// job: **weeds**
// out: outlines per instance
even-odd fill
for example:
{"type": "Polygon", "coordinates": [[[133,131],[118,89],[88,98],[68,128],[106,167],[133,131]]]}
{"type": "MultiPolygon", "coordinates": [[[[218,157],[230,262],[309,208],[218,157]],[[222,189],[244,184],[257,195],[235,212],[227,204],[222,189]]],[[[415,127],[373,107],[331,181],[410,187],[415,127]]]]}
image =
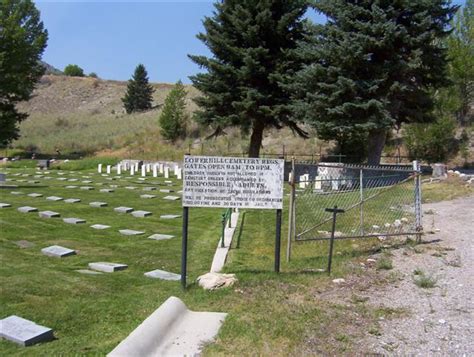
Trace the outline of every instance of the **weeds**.
{"type": "Polygon", "coordinates": [[[417,268],[414,272],[414,282],[418,287],[426,289],[432,288],[436,286],[436,279],[433,275],[428,275],[423,271],[421,269],[417,268]]]}
{"type": "Polygon", "coordinates": [[[379,270],[389,270],[393,269],[393,265],[392,261],[389,257],[385,256],[383,257],[382,257],[377,260],[376,269],[379,270]]]}

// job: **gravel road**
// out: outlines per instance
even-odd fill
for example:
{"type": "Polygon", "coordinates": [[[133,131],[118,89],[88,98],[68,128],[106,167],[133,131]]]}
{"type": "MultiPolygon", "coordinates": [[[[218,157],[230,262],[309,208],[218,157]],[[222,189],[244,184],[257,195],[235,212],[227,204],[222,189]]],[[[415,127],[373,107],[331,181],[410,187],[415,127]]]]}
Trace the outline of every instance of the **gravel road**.
{"type": "Polygon", "coordinates": [[[433,356],[474,356],[474,199],[474,195],[455,200],[423,205],[425,230],[434,230],[435,234],[428,234],[423,237],[424,242],[435,241],[430,243],[400,249],[393,251],[393,270],[388,273],[395,277],[395,283],[372,289],[370,296],[373,304],[402,309],[406,311],[401,317],[380,320],[380,336],[371,335],[364,341],[368,352],[389,355],[433,356]],[[436,281],[436,286],[432,288],[421,288],[414,284],[414,271],[420,269],[428,275],[432,275],[436,281]]]}

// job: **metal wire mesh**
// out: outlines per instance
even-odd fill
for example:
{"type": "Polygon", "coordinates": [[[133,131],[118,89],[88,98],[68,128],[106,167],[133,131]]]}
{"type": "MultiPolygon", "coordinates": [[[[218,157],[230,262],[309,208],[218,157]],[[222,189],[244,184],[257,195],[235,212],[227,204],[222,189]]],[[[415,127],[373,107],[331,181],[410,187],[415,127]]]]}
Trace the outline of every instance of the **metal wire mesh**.
{"type": "Polygon", "coordinates": [[[294,206],[295,234],[296,240],[321,240],[330,238],[332,214],[325,212],[325,208],[337,207],[345,210],[345,213],[338,215],[335,239],[369,237],[375,236],[382,239],[394,235],[416,234],[418,230],[415,208],[416,194],[416,183],[419,171],[404,167],[369,167],[339,164],[317,164],[317,176],[311,177],[308,173],[295,178],[295,197],[294,206]]]}

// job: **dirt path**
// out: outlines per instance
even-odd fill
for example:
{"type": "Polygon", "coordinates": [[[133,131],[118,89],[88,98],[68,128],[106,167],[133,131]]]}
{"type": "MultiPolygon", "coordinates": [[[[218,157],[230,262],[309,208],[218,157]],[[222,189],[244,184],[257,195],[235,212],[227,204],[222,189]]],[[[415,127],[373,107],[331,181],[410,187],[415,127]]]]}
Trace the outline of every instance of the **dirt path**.
{"type": "Polygon", "coordinates": [[[425,230],[436,229],[437,233],[424,236],[424,241],[439,240],[439,242],[419,245],[413,248],[408,247],[392,251],[393,269],[389,273],[392,277],[395,283],[371,289],[370,296],[371,304],[405,310],[401,317],[380,320],[380,336],[369,335],[364,343],[368,352],[392,355],[443,356],[474,356],[474,195],[451,201],[423,205],[425,230]],[[417,268],[436,279],[436,286],[432,288],[422,288],[414,284],[414,272],[417,268]]]}

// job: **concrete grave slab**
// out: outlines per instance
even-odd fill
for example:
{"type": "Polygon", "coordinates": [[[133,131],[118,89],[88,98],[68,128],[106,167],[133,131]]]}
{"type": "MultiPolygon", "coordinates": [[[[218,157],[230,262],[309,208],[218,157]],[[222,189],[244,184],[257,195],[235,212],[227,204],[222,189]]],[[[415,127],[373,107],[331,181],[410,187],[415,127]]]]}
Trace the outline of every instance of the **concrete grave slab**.
{"type": "Polygon", "coordinates": [[[175,201],[177,200],[180,200],[180,197],[178,196],[166,196],[162,199],[175,201]]]}
{"type": "Polygon", "coordinates": [[[8,340],[23,346],[30,346],[37,343],[49,341],[54,339],[53,330],[47,327],[39,325],[29,320],[13,315],[8,317],[0,320],[0,337],[8,340]]]}
{"type": "Polygon", "coordinates": [[[40,212],[39,213],[39,217],[42,218],[53,218],[60,217],[60,214],[56,212],[52,211],[42,211],[40,212]]]}
{"type": "Polygon", "coordinates": [[[110,226],[106,225],[99,224],[95,224],[89,227],[92,227],[90,228],[101,230],[110,228],[110,226]]]}
{"type": "Polygon", "coordinates": [[[69,198],[71,199],[65,199],[64,202],[67,203],[77,203],[82,201],[79,199],[73,198],[69,198]]]}
{"type": "Polygon", "coordinates": [[[19,240],[14,242],[18,247],[23,248],[30,248],[35,246],[35,244],[26,240],[19,240]]]}
{"type": "Polygon", "coordinates": [[[157,269],[149,272],[144,273],[144,275],[151,278],[155,278],[163,280],[167,280],[178,281],[181,279],[181,275],[157,269]]]}
{"type": "Polygon", "coordinates": [[[156,195],[142,194],[144,195],[140,195],[141,198],[146,199],[151,199],[156,198],[156,195]]]}
{"type": "Polygon", "coordinates": [[[165,180],[164,182],[168,184],[172,184],[174,182],[170,180],[165,180]]]}
{"type": "Polygon", "coordinates": [[[106,207],[108,204],[104,202],[92,202],[88,204],[92,207],[100,208],[98,207],[106,207]]]}
{"type": "Polygon", "coordinates": [[[8,208],[11,207],[11,204],[5,203],[0,203],[0,209],[4,208],[8,208]]]}
{"type": "Polygon", "coordinates": [[[108,355],[108,357],[139,356],[192,356],[199,355],[203,346],[214,339],[227,315],[226,313],[204,312],[195,312],[188,310],[185,304],[179,299],[173,296],[169,298],[112,351],[108,355]]]}
{"type": "Polygon", "coordinates": [[[25,193],[18,191],[13,191],[9,193],[12,193],[10,194],[17,195],[22,195],[25,193]]]}
{"type": "Polygon", "coordinates": [[[64,199],[62,197],[54,196],[48,196],[50,197],[46,197],[46,200],[53,201],[60,201],[64,199]]]}
{"type": "Polygon", "coordinates": [[[127,207],[122,206],[114,208],[114,211],[120,213],[129,213],[133,211],[134,209],[130,207],[127,207]]]}
{"type": "Polygon", "coordinates": [[[37,193],[31,193],[26,196],[28,196],[34,198],[38,198],[43,196],[43,194],[37,193]]]}
{"type": "Polygon", "coordinates": [[[147,217],[152,215],[152,212],[141,210],[137,210],[130,213],[135,217],[141,217],[139,218],[147,217]]]}
{"type": "Polygon", "coordinates": [[[37,208],[29,206],[22,206],[24,207],[19,207],[17,210],[22,213],[37,212],[38,210],[37,208]]]}
{"type": "Polygon", "coordinates": [[[31,184],[36,184],[41,182],[37,180],[28,180],[30,181],[26,181],[31,184]]]}
{"type": "Polygon", "coordinates": [[[80,182],[88,184],[94,182],[90,180],[84,180],[80,182]]]}
{"type": "Polygon", "coordinates": [[[158,240],[166,240],[170,239],[174,237],[174,235],[160,234],[154,234],[148,237],[149,239],[158,240]]]}
{"type": "Polygon", "coordinates": [[[68,179],[64,177],[59,177],[61,178],[57,178],[57,180],[61,181],[65,181],[68,179]]]}
{"type": "Polygon", "coordinates": [[[53,257],[60,257],[60,258],[69,256],[77,254],[76,253],[76,251],[71,249],[56,245],[55,245],[44,248],[40,251],[45,255],[53,257]]]}
{"type": "Polygon", "coordinates": [[[74,189],[78,188],[78,186],[70,185],[69,186],[65,186],[66,189],[74,189]]]}
{"type": "Polygon", "coordinates": [[[174,219],[179,218],[182,216],[180,215],[176,215],[168,214],[166,215],[161,215],[160,218],[163,219],[174,219]]]}
{"type": "Polygon", "coordinates": [[[100,192],[103,193],[113,193],[114,191],[114,189],[100,189],[100,192]]]}
{"type": "Polygon", "coordinates": [[[86,223],[86,220],[77,218],[65,218],[62,220],[66,223],[71,224],[81,224],[86,223]]]}
{"type": "Polygon", "coordinates": [[[117,271],[124,270],[128,268],[128,266],[124,264],[117,263],[101,262],[95,262],[93,263],[89,263],[89,269],[97,271],[105,272],[110,273],[117,271]]]}
{"type": "Polygon", "coordinates": [[[98,275],[103,274],[102,272],[94,271],[86,269],[79,269],[81,270],[76,270],[76,272],[78,272],[82,274],[94,275],[98,275]]]}
{"type": "Polygon", "coordinates": [[[154,191],[158,188],[154,187],[147,187],[143,188],[143,191],[154,191]]]}
{"type": "Polygon", "coordinates": [[[126,186],[125,189],[132,190],[138,189],[136,188],[138,187],[133,186],[126,186]]]}
{"type": "Polygon", "coordinates": [[[170,193],[175,192],[173,190],[169,189],[160,189],[159,191],[163,193],[170,193]]]}
{"type": "Polygon", "coordinates": [[[81,186],[80,189],[83,190],[94,190],[94,187],[88,186],[81,186]]]}
{"type": "Polygon", "coordinates": [[[130,236],[141,235],[145,233],[143,231],[139,231],[127,229],[119,230],[119,232],[123,235],[130,236]]]}

